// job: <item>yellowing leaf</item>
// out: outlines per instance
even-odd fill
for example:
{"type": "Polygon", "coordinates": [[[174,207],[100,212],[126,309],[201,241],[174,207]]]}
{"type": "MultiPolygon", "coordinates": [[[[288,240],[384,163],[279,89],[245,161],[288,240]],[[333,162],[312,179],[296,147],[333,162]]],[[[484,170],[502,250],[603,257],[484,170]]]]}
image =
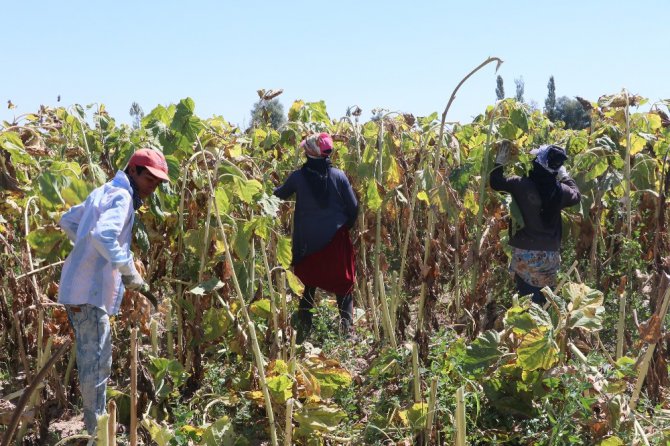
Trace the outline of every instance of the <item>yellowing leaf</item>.
{"type": "Polygon", "coordinates": [[[337,367],[328,368],[310,369],[310,371],[318,381],[320,386],[320,394],[322,398],[331,398],[339,388],[347,387],[351,384],[352,380],[351,374],[345,369],[337,367]]]}
{"type": "MultiPolygon", "coordinates": [[[[155,442],[160,446],[167,446],[171,440],[175,437],[174,433],[167,427],[159,424],[155,421],[149,417],[145,417],[142,421],[141,424],[149,433],[151,435],[151,439],[155,442]]],[[[186,427],[193,427],[191,426],[183,426],[186,427]]]]}
{"type": "Polygon", "coordinates": [[[407,410],[407,417],[412,426],[414,430],[419,430],[425,428],[426,421],[426,417],[428,412],[428,403],[415,403],[411,408],[407,410]]]}
{"type": "Polygon", "coordinates": [[[250,204],[254,202],[254,196],[262,190],[262,186],[260,182],[254,179],[246,180],[236,177],[234,179],[235,186],[235,190],[238,195],[243,202],[250,204]]]}
{"type": "Polygon", "coordinates": [[[647,142],[647,140],[638,135],[633,134],[635,135],[631,135],[631,147],[630,151],[631,155],[634,155],[639,152],[646,146],[647,142]]]}
{"type": "Polygon", "coordinates": [[[625,444],[620,438],[616,436],[612,436],[604,440],[597,445],[600,446],[622,446],[625,444]]]}
{"type": "Polygon", "coordinates": [[[382,203],[382,199],[378,193],[377,184],[374,179],[370,179],[367,183],[366,191],[365,196],[365,202],[368,208],[372,211],[377,211],[381,207],[382,203]]]}
{"type": "Polygon", "coordinates": [[[266,381],[271,398],[275,403],[284,404],[288,399],[292,397],[293,380],[285,374],[274,376],[266,379],[266,381]]]}
{"type": "Polygon", "coordinates": [[[661,128],[662,126],[662,120],[660,116],[658,114],[654,113],[647,113],[646,116],[649,126],[651,130],[657,130],[661,128]]]}
{"type": "Polygon", "coordinates": [[[288,269],[291,263],[292,257],[292,243],[290,238],[282,236],[278,237],[276,253],[278,261],[283,268],[288,269]]]}
{"type": "Polygon", "coordinates": [[[288,117],[289,121],[296,121],[298,118],[300,110],[301,110],[305,103],[301,100],[296,100],[292,105],[289,110],[288,113],[288,117]]]}
{"type": "Polygon", "coordinates": [[[215,191],[215,200],[217,208],[219,215],[223,215],[228,213],[230,209],[230,199],[227,191],[224,186],[219,186],[215,191]]]}
{"type": "Polygon", "coordinates": [[[571,328],[581,327],[586,329],[597,330],[602,327],[602,321],[605,310],[603,304],[604,298],[603,293],[580,283],[569,283],[564,289],[568,297],[572,301],[569,307],[570,313],[568,319],[568,327],[571,328]]]}
{"type": "Polygon", "coordinates": [[[526,335],[523,339],[517,351],[517,362],[524,370],[529,371],[540,369],[549,369],[558,359],[558,347],[553,339],[553,330],[542,332],[538,330],[534,330],[526,335]]]}
{"type": "Polygon", "coordinates": [[[270,317],[272,313],[271,312],[271,307],[269,299],[261,299],[252,303],[249,308],[250,312],[255,315],[266,319],[270,317]]]}
{"type": "Polygon", "coordinates": [[[290,270],[286,270],[286,275],[289,286],[295,295],[301,296],[304,291],[304,286],[298,277],[290,270]]]}
{"type": "Polygon", "coordinates": [[[308,403],[303,406],[302,410],[295,413],[294,418],[300,425],[301,428],[314,432],[332,432],[336,430],[339,425],[340,421],[344,419],[347,415],[342,409],[335,405],[330,405],[314,403],[308,403]]]}
{"type": "Polygon", "coordinates": [[[464,207],[474,215],[478,215],[477,214],[479,210],[479,205],[472,190],[467,190],[465,194],[464,203],[464,207]]]}
{"type": "Polygon", "coordinates": [[[424,202],[428,204],[430,203],[428,196],[428,194],[424,191],[420,191],[417,195],[417,199],[424,202]]]}

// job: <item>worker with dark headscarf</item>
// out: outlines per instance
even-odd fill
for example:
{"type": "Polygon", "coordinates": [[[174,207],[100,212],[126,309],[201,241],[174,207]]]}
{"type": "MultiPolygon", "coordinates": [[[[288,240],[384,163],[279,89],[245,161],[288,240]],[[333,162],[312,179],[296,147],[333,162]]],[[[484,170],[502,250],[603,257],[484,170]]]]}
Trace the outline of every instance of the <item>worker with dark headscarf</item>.
{"type": "Polygon", "coordinates": [[[494,168],[490,174],[490,186],[495,190],[511,193],[513,205],[518,207],[523,221],[510,228],[509,244],[512,249],[510,272],[514,274],[515,283],[520,294],[525,295],[532,294],[532,298],[535,303],[542,304],[547,301],[540,291],[544,286],[555,287],[560,261],[560,247],[562,235],[561,209],[580,203],[581,195],[575,182],[569,175],[563,163],[568,159],[565,148],[557,145],[544,145],[530,152],[536,157],[532,162],[532,167],[527,176],[504,176],[503,167],[509,158],[510,144],[505,141],[498,150],[494,168]]]}

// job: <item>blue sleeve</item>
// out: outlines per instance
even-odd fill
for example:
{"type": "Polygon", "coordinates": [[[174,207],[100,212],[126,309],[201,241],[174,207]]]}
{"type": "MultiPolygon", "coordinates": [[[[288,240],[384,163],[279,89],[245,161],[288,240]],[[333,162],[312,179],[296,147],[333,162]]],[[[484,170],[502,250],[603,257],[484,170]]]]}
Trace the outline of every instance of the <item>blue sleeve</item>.
{"type": "Polygon", "coordinates": [[[295,181],[295,177],[298,171],[291,172],[291,174],[283,184],[275,189],[273,193],[274,195],[283,200],[285,200],[295,193],[296,191],[295,181]]]}
{"type": "Polygon", "coordinates": [[[118,268],[122,274],[129,274],[134,267],[132,255],[129,250],[123,249],[119,243],[118,239],[126,223],[127,218],[132,205],[132,200],[129,193],[124,190],[124,193],[116,194],[110,198],[109,202],[105,204],[103,209],[94,227],[90,233],[93,245],[100,254],[106,259],[111,262],[114,268],[118,268]]]}
{"type": "Polygon", "coordinates": [[[358,202],[355,195],[354,191],[346,175],[342,174],[340,183],[341,187],[341,196],[343,197],[346,213],[348,218],[346,224],[349,228],[353,227],[356,221],[358,214],[359,209],[358,202]]]}
{"type": "Polygon", "coordinates": [[[72,207],[60,218],[59,225],[63,230],[69,239],[73,242],[76,240],[76,236],[81,219],[85,209],[85,202],[80,204],[72,207]]]}

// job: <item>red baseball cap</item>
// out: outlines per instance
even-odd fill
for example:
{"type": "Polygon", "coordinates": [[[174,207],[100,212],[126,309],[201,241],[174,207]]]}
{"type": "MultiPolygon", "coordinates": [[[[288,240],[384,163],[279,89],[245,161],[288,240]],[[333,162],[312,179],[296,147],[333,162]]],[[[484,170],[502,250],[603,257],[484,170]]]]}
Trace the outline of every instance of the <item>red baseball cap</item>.
{"type": "Polygon", "coordinates": [[[161,152],[150,149],[138,149],[131,157],[128,163],[128,166],[140,166],[144,167],[152,174],[158,178],[169,182],[168,170],[168,166],[164,156],[161,152]]]}

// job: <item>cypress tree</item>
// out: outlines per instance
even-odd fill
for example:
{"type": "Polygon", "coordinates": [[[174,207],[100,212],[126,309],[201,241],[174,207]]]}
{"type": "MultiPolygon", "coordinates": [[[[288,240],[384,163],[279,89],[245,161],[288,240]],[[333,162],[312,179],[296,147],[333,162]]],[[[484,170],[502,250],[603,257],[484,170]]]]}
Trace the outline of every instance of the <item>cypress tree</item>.
{"type": "Polygon", "coordinates": [[[518,102],[524,102],[524,96],[523,98],[525,84],[522,76],[519,78],[515,79],[516,89],[516,93],[515,97],[518,102]]]}
{"type": "Polygon", "coordinates": [[[545,113],[548,118],[552,121],[554,121],[556,117],[556,105],[555,82],[552,74],[547,85],[548,90],[548,94],[545,103],[545,113]]]}
{"type": "Polygon", "coordinates": [[[503,83],[503,79],[499,74],[497,77],[497,81],[496,94],[497,100],[501,100],[504,99],[505,95],[503,83]]]}

